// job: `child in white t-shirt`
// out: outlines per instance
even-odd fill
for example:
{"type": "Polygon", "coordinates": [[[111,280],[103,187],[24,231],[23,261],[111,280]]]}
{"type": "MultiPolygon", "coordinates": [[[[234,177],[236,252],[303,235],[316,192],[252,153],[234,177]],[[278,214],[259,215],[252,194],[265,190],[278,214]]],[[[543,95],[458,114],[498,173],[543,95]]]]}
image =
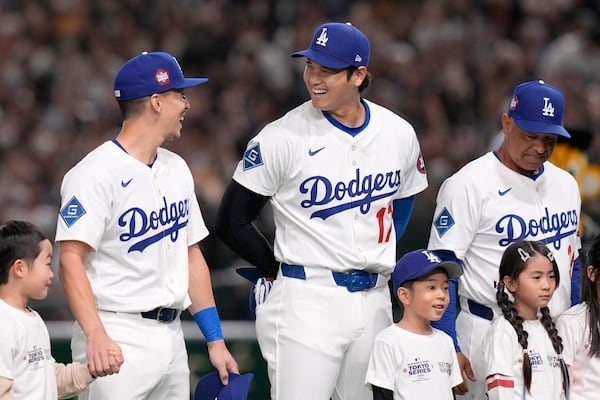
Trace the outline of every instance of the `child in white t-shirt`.
{"type": "Polygon", "coordinates": [[[500,263],[496,298],[503,315],[495,318],[487,334],[483,337],[481,360],[476,359],[474,366],[480,361],[482,370],[486,379],[488,398],[492,400],[517,399],[526,399],[555,400],[564,399],[568,389],[568,375],[566,365],[562,358],[562,341],[552,320],[548,306],[553,294],[559,283],[559,270],[552,252],[543,243],[536,241],[517,241],[506,248],[500,263]]]}
{"type": "Polygon", "coordinates": [[[563,356],[568,367],[571,380],[570,400],[585,400],[597,398],[600,391],[600,261],[600,234],[593,239],[587,254],[587,268],[582,271],[581,296],[583,302],[574,306],[560,315],[557,320],[557,328],[563,340],[564,347],[563,356]]]}
{"type": "Polygon", "coordinates": [[[372,386],[374,400],[434,399],[439,400],[453,400],[452,388],[460,384],[462,379],[452,339],[445,333],[430,326],[430,322],[441,318],[449,303],[448,280],[456,278],[463,272],[456,262],[440,260],[434,253],[420,249],[405,254],[397,263],[392,276],[394,292],[403,306],[403,317],[399,322],[385,329],[376,337],[365,381],[372,386]]]}
{"type": "MultiPolygon", "coordinates": [[[[53,400],[72,397],[85,388],[93,379],[86,365],[76,363],[66,364],[56,363],[51,354],[49,334],[45,325],[39,314],[27,305],[30,299],[40,300],[46,298],[53,275],[50,267],[52,256],[52,245],[45,235],[34,225],[23,221],[11,221],[0,227],[0,395],[0,399],[53,400]]],[[[122,362],[122,356],[114,353],[112,362],[122,362]]]]}

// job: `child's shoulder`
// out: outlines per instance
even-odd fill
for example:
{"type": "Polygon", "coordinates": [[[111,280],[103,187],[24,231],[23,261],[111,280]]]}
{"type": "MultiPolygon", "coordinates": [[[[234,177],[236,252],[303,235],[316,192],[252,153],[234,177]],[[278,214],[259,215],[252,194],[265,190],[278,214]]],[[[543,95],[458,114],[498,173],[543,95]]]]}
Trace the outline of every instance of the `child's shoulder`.
{"type": "Polygon", "coordinates": [[[587,316],[588,307],[586,303],[582,303],[575,305],[561,313],[557,318],[559,320],[577,319],[583,316],[585,318],[586,314],[587,316]]]}

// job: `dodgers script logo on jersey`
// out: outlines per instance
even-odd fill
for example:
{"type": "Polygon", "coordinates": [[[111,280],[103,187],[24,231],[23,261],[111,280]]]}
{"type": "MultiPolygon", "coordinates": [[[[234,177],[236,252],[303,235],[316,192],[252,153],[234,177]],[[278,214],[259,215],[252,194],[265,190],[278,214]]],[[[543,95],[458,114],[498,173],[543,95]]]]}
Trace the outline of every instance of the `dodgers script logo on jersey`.
{"type": "Polygon", "coordinates": [[[172,202],[168,204],[167,199],[163,196],[163,206],[157,210],[153,210],[147,213],[143,209],[136,207],[131,208],[127,210],[119,217],[118,222],[119,226],[127,228],[127,232],[120,235],[119,237],[121,241],[126,242],[136,238],[147,236],[148,232],[155,233],[134,244],[128,249],[128,253],[135,251],[143,252],[145,248],[159,241],[165,237],[169,237],[173,243],[176,241],[179,235],[179,230],[187,226],[188,222],[189,208],[189,200],[187,199],[172,202]]]}
{"type": "MultiPolygon", "coordinates": [[[[551,214],[548,208],[544,207],[544,213],[539,219],[531,218],[527,220],[521,216],[516,214],[508,214],[500,217],[495,225],[495,231],[501,236],[498,241],[498,245],[505,247],[516,241],[523,240],[530,238],[539,240],[546,244],[552,244],[557,251],[561,248],[561,240],[572,235],[576,234],[579,222],[576,210],[570,210],[557,212],[551,214]]],[[[434,221],[434,225],[440,238],[446,233],[455,225],[455,221],[450,212],[445,207],[438,215],[434,221]]]]}
{"type": "Polygon", "coordinates": [[[354,208],[359,208],[362,214],[368,213],[371,207],[372,202],[392,196],[396,193],[401,183],[401,171],[399,170],[361,176],[361,169],[355,169],[355,178],[348,181],[332,182],[325,176],[315,176],[305,179],[300,185],[299,190],[301,194],[309,194],[308,198],[300,202],[301,208],[310,208],[316,206],[325,206],[336,201],[340,203],[332,207],[324,207],[312,213],[310,218],[320,218],[324,220],[333,215],[354,208]]]}
{"type": "MultiPolygon", "coordinates": [[[[144,238],[134,243],[128,248],[128,253],[136,251],[142,252],[149,246],[167,237],[174,243],[179,237],[179,231],[187,226],[190,206],[189,199],[178,200],[168,203],[166,197],[162,196],[162,206],[157,210],[147,211],[138,207],[133,207],[122,213],[118,220],[118,225],[125,228],[124,232],[119,235],[119,239],[123,242],[131,241],[137,238],[144,238]]],[[[75,196],[60,211],[61,216],[68,227],[73,226],[86,212],[81,203],[75,196]]]]}

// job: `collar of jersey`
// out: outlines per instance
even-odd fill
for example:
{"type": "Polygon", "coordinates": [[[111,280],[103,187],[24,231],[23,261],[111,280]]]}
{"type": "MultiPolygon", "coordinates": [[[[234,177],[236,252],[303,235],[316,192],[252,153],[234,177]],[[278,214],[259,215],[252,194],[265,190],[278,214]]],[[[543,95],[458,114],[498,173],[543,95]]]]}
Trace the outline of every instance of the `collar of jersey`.
{"type": "MultiPolygon", "coordinates": [[[[543,174],[544,170],[544,165],[542,164],[537,173],[531,176],[523,175],[530,178],[535,181],[535,180],[543,174]]],[[[498,154],[497,155],[497,151],[493,151],[494,156],[502,163],[502,162],[498,154]]]]}
{"type": "Polygon", "coordinates": [[[370,110],[368,104],[360,97],[360,102],[364,105],[366,113],[365,116],[365,120],[361,126],[354,128],[348,127],[342,124],[333,117],[330,113],[326,111],[322,111],[323,114],[328,121],[333,125],[343,131],[354,137],[364,130],[368,125],[370,121],[370,110]]]}
{"type": "MultiPolygon", "coordinates": [[[[113,138],[111,141],[115,144],[122,150],[126,153],[128,154],[127,150],[120,144],[116,138],[113,138]]],[[[157,156],[156,156],[153,162],[146,165],[150,168],[152,168],[153,165],[157,158],[157,156]]]]}

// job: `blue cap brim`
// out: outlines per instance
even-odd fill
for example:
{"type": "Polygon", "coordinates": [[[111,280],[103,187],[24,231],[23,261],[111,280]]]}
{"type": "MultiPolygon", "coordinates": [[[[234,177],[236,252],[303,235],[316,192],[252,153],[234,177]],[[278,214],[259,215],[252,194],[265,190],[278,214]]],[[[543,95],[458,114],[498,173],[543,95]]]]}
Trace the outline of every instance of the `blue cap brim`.
{"type": "Polygon", "coordinates": [[[527,132],[535,134],[553,134],[561,136],[567,138],[571,138],[571,136],[568,132],[563,126],[554,124],[550,124],[537,121],[523,120],[512,117],[516,125],[521,129],[527,132]]]}
{"type": "Polygon", "coordinates": [[[314,62],[324,67],[334,69],[344,69],[350,67],[347,62],[343,61],[338,58],[328,54],[321,52],[315,51],[311,49],[301,51],[297,52],[291,54],[291,57],[305,57],[314,62]]]}
{"type": "Polygon", "coordinates": [[[185,78],[182,84],[178,85],[177,85],[176,89],[182,89],[186,88],[200,85],[206,83],[208,80],[208,78],[185,78]]]}

